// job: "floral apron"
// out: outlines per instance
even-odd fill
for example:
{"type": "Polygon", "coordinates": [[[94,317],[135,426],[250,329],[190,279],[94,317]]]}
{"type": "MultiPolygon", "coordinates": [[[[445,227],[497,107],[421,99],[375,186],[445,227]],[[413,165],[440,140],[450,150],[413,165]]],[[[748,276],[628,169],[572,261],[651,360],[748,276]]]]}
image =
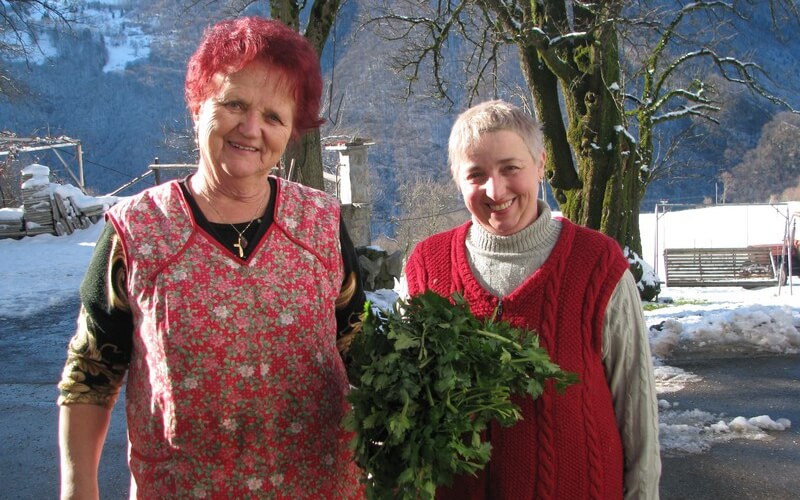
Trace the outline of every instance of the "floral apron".
{"type": "Polygon", "coordinates": [[[109,216],[124,244],[128,269],[128,290],[135,323],[134,345],[126,392],[131,470],[138,498],[349,498],[360,497],[359,472],[346,445],[351,437],[341,428],[348,386],[344,367],[335,345],[336,329],[334,305],[343,277],[338,231],[339,206],[335,199],[300,185],[279,180],[274,223],[244,263],[196,225],[176,182],[158,186],[114,207],[109,216]]]}

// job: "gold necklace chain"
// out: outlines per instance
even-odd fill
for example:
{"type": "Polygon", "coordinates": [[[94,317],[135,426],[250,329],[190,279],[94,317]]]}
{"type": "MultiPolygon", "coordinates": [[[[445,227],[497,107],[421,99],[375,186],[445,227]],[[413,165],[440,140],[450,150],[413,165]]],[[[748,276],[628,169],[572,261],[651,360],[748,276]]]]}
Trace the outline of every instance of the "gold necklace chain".
{"type": "MultiPolygon", "coordinates": [[[[265,207],[265,201],[269,198],[265,195],[264,199],[257,210],[254,216],[243,230],[239,231],[235,225],[231,223],[226,223],[231,226],[238,235],[237,242],[233,244],[233,247],[237,249],[240,258],[244,258],[244,251],[250,242],[243,236],[247,232],[254,222],[259,221],[259,225],[261,221],[260,215],[265,207]]],[[[224,218],[211,201],[211,199],[207,194],[203,193],[203,196],[208,200],[208,204],[217,215],[218,215],[222,221],[224,218]]],[[[270,193],[268,189],[266,193],[270,193]]]]}

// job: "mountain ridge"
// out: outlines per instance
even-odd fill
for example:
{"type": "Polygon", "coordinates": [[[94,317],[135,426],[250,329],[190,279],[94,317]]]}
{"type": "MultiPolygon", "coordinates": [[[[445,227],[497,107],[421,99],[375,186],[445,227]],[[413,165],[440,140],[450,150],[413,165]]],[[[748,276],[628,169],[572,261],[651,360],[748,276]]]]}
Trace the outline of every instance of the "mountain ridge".
{"type": "MultiPolygon", "coordinates": [[[[27,97],[14,101],[0,99],[0,127],[21,136],[42,135],[66,135],[83,142],[87,186],[96,194],[107,193],[143,173],[156,157],[163,163],[195,162],[191,133],[192,127],[183,98],[185,64],[207,24],[225,16],[222,9],[194,17],[169,10],[160,0],[146,0],[139,2],[113,1],[73,2],[74,14],[84,20],[67,33],[48,27],[41,59],[6,62],[8,69],[32,91],[27,97]]],[[[450,125],[465,102],[458,102],[452,107],[417,95],[401,101],[405,82],[388,68],[385,57],[397,49],[367,30],[357,29],[367,1],[345,2],[321,60],[326,75],[327,123],[322,130],[323,135],[367,136],[376,143],[368,152],[373,171],[372,185],[381,184],[372,214],[384,222],[398,215],[397,187],[414,175],[447,179],[446,143],[450,125]]],[[[745,123],[734,122],[737,129],[717,130],[713,150],[698,144],[684,154],[713,166],[688,182],[658,181],[649,187],[642,209],[649,212],[654,202],[664,198],[696,203],[715,195],[714,179],[722,164],[720,148],[728,148],[735,138],[741,145],[754,145],[773,108],[758,103],[745,123]]],[[[766,18],[748,30],[759,35],[754,39],[739,37],[730,42],[755,47],[763,60],[791,71],[800,67],[800,37],[786,36],[786,46],[766,45],[764,34],[766,18]]],[[[512,53],[504,68],[511,78],[519,78],[519,69],[512,53]]],[[[787,87],[788,94],[798,83],[784,78],[776,83],[787,87]]],[[[454,72],[452,76],[454,89],[465,76],[454,72]]],[[[265,14],[252,8],[248,13],[265,14]]]]}

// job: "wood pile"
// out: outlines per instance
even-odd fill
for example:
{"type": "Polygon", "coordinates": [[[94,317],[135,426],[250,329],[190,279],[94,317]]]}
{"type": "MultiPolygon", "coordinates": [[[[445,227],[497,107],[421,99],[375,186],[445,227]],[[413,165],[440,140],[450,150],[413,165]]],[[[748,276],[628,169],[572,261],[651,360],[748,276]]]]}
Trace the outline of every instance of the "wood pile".
{"type": "Polygon", "coordinates": [[[49,179],[49,168],[35,164],[27,167],[22,171],[22,200],[26,234],[32,236],[40,234],[55,234],[55,225],[53,211],[52,196],[49,179]]]}
{"type": "Polygon", "coordinates": [[[77,205],[72,197],[62,198],[58,192],[53,192],[54,222],[55,234],[59,235],[70,234],[77,229],[87,229],[92,223],[97,221],[102,214],[102,206],[100,206],[100,213],[96,214],[90,215],[85,212],[77,205]]]}
{"type": "Polygon", "coordinates": [[[0,218],[0,238],[18,238],[24,236],[33,236],[41,234],[53,234],[58,236],[71,234],[78,229],[85,229],[101,218],[108,207],[108,200],[98,199],[94,203],[91,198],[81,197],[81,203],[76,199],[80,193],[77,188],[50,183],[49,168],[43,165],[33,164],[22,170],[22,216],[18,223],[11,216],[0,218]]]}
{"type": "Polygon", "coordinates": [[[0,209],[0,239],[5,238],[19,238],[26,235],[24,227],[23,217],[23,213],[21,209],[2,208],[4,209],[0,209]]]}

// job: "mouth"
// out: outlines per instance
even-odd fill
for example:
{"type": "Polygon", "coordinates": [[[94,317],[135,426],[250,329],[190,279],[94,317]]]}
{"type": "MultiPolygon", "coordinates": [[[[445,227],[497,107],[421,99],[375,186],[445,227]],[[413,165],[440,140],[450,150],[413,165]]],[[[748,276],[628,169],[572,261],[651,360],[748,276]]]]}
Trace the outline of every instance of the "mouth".
{"type": "Polygon", "coordinates": [[[229,141],[228,144],[234,148],[237,149],[244,151],[253,152],[257,152],[258,150],[259,149],[247,146],[246,146],[233,142],[229,141]]]}
{"type": "Polygon", "coordinates": [[[487,205],[489,206],[490,210],[495,212],[504,210],[510,207],[513,203],[514,199],[513,198],[501,204],[491,204],[487,205]]]}

